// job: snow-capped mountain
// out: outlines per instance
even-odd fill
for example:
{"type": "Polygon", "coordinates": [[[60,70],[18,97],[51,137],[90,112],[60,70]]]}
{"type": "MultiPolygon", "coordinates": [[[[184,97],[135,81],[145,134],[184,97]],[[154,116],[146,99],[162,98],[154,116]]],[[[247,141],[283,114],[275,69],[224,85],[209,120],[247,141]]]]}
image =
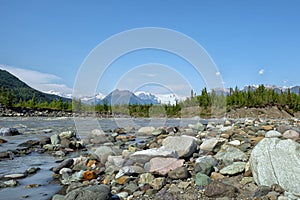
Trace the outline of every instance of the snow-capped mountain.
{"type": "MultiPolygon", "coordinates": [[[[178,102],[186,99],[186,97],[173,94],[153,94],[148,92],[142,91],[140,91],[133,93],[127,90],[114,90],[114,91],[107,95],[102,94],[104,93],[99,93],[93,96],[86,96],[81,98],[82,103],[90,104],[94,103],[95,104],[104,104],[102,103],[107,102],[110,104],[129,104],[127,103],[134,104],[154,104],[152,105],[161,104],[168,104],[175,105],[177,101],[178,102]]],[[[52,90],[47,92],[49,94],[54,94],[63,97],[68,98],[72,98],[72,94],[66,94],[52,90]]]]}
{"type": "Polygon", "coordinates": [[[129,104],[134,105],[132,104],[137,104],[141,105],[146,104],[143,100],[136,96],[135,94],[128,90],[120,90],[116,89],[105,97],[102,101],[103,103],[107,103],[109,105],[120,105],[129,104]]]}
{"type": "Polygon", "coordinates": [[[141,91],[136,92],[134,94],[139,98],[145,102],[147,104],[159,104],[159,100],[158,100],[157,96],[154,95],[150,93],[141,91]]]}
{"type": "MultiPolygon", "coordinates": [[[[291,92],[292,93],[299,94],[299,92],[300,86],[282,87],[281,87],[274,85],[267,85],[267,84],[263,86],[267,89],[271,89],[275,91],[277,93],[281,93],[281,91],[284,92],[288,91],[289,88],[291,92]]],[[[258,85],[249,85],[244,87],[244,91],[247,91],[248,89],[249,86],[250,88],[250,90],[254,91],[260,86],[258,85]]]]}
{"type": "Polygon", "coordinates": [[[44,93],[56,95],[62,97],[72,99],[72,94],[67,94],[60,92],[52,90],[48,90],[50,91],[47,91],[44,93]]]}
{"type": "Polygon", "coordinates": [[[82,99],[80,100],[85,103],[90,104],[94,103],[95,104],[99,104],[99,103],[101,104],[103,99],[107,96],[101,93],[99,93],[93,96],[85,97],[80,98],[82,99]]]}
{"type": "Polygon", "coordinates": [[[177,101],[178,102],[185,100],[187,97],[175,95],[176,94],[156,94],[157,97],[161,105],[162,104],[166,104],[175,105],[177,101]]]}

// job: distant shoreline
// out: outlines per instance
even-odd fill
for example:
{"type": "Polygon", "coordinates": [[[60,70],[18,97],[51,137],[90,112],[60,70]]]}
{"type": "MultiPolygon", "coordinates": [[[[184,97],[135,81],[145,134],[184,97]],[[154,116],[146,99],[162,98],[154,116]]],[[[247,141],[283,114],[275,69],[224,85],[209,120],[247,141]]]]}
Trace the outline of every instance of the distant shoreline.
{"type": "MultiPolygon", "coordinates": [[[[0,117],[86,117],[109,118],[140,118],[127,115],[114,113],[115,114],[109,114],[93,112],[78,112],[60,111],[44,109],[45,110],[37,109],[39,110],[34,110],[26,108],[14,110],[0,107],[0,117]]],[[[268,118],[291,118],[293,117],[300,118],[300,112],[295,113],[292,115],[285,111],[275,106],[271,107],[259,108],[241,108],[231,109],[230,111],[226,112],[226,116],[213,116],[213,115],[205,117],[201,116],[201,117],[195,113],[191,113],[190,115],[184,115],[184,117],[180,116],[176,117],[166,117],[168,118],[191,118],[199,116],[201,119],[218,118],[226,117],[227,118],[268,118]]],[[[143,117],[146,118],[148,117],[143,117]]]]}

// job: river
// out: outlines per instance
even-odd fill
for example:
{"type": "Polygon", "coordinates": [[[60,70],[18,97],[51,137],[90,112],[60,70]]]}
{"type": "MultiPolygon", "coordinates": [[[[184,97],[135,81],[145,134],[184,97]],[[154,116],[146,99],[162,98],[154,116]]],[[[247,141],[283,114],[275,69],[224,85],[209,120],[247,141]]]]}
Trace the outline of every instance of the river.
{"type": "MultiPolygon", "coordinates": [[[[86,130],[85,134],[89,132],[91,129],[98,128],[105,130],[112,130],[118,127],[134,127],[137,131],[139,127],[146,126],[162,127],[163,126],[185,126],[190,123],[194,124],[200,120],[203,124],[204,121],[197,118],[193,119],[133,119],[129,118],[115,119],[103,119],[81,118],[75,122],[73,118],[49,118],[45,117],[39,118],[31,117],[27,118],[21,117],[14,117],[12,118],[0,118],[0,127],[9,127],[16,128],[24,135],[2,137],[0,138],[7,140],[7,143],[0,144],[0,152],[4,152],[10,150],[20,149],[19,144],[29,140],[38,140],[52,135],[56,133],[60,133],[64,131],[74,131],[79,132],[78,129],[80,129],[79,137],[84,137],[83,130],[86,130]]],[[[34,152],[28,155],[19,157],[15,157],[11,160],[4,160],[0,161],[0,177],[8,174],[17,173],[23,173],[30,167],[37,167],[41,168],[36,174],[27,176],[26,178],[18,179],[19,185],[15,187],[4,188],[0,188],[0,199],[11,200],[21,199],[38,200],[48,200],[61,189],[60,185],[53,181],[51,168],[57,165],[56,160],[60,159],[46,153],[41,154],[34,152]],[[26,188],[24,187],[30,184],[38,184],[41,186],[34,188],[26,188]]]]}

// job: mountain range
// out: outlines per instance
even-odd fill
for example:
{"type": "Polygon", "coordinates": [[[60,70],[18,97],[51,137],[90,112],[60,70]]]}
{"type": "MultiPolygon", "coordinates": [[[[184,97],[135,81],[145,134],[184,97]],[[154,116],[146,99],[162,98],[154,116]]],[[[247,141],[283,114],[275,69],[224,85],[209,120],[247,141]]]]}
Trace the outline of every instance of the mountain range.
{"type": "MultiPolygon", "coordinates": [[[[153,94],[146,92],[140,91],[134,93],[128,90],[119,90],[117,89],[106,95],[100,93],[93,96],[87,97],[82,97],[81,100],[83,103],[92,104],[102,104],[107,103],[108,105],[125,104],[138,104],[142,105],[151,104],[169,104],[174,105],[177,101],[184,100],[186,97],[178,97],[173,94],[153,94]]],[[[4,86],[8,90],[12,91],[14,96],[17,101],[20,99],[25,100],[29,100],[35,97],[37,101],[46,102],[44,101],[50,102],[55,99],[57,100],[61,98],[65,101],[72,99],[72,94],[66,94],[53,90],[46,92],[42,92],[32,88],[22,81],[15,76],[4,70],[0,70],[0,87],[4,86]]],[[[274,89],[276,93],[286,92],[289,88],[292,93],[298,94],[300,90],[300,86],[289,87],[280,87],[273,85],[264,85],[268,89],[274,89]]],[[[259,85],[250,85],[251,90],[256,90],[259,85]]],[[[245,86],[242,90],[248,90],[249,86],[245,86]]],[[[225,94],[229,94],[229,89],[225,89],[225,94]]],[[[217,94],[218,92],[224,93],[224,90],[217,90],[217,94]]]]}

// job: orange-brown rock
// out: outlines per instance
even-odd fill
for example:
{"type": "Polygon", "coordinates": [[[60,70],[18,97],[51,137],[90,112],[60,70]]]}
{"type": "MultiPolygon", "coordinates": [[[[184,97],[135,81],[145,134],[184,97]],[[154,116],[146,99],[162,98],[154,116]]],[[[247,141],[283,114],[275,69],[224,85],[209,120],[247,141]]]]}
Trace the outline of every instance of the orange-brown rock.
{"type": "Polygon", "coordinates": [[[213,172],[212,171],[210,178],[216,181],[217,180],[221,180],[225,178],[225,176],[219,173],[213,172]]]}
{"type": "Polygon", "coordinates": [[[85,171],[83,175],[83,181],[95,179],[96,177],[95,173],[92,171],[85,171]]]}
{"type": "Polygon", "coordinates": [[[265,125],[261,127],[263,130],[267,131],[274,130],[274,125],[265,125]]]}
{"type": "Polygon", "coordinates": [[[128,181],[130,177],[128,176],[123,176],[121,177],[117,180],[117,182],[118,184],[123,185],[126,183],[128,182],[126,181],[128,181]]]}
{"type": "Polygon", "coordinates": [[[88,164],[87,162],[87,167],[91,167],[92,165],[97,163],[97,161],[95,160],[89,160],[88,164]]]}
{"type": "Polygon", "coordinates": [[[106,178],[101,182],[106,185],[109,184],[110,180],[107,178],[106,178]]]}
{"type": "Polygon", "coordinates": [[[8,142],[6,140],[2,139],[0,139],[0,144],[8,142]]]}

